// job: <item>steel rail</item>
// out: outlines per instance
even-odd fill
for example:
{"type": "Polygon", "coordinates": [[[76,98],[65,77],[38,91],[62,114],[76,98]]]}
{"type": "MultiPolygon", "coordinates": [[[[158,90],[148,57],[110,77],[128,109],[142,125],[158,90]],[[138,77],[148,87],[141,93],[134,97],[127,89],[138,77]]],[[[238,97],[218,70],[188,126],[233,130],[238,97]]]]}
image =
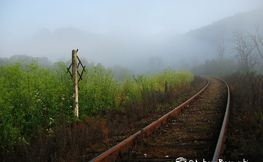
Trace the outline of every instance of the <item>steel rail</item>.
{"type": "Polygon", "coordinates": [[[226,84],[228,93],[226,108],[223,122],[220,132],[220,133],[216,147],[213,157],[212,162],[217,162],[219,158],[223,158],[223,152],[226,146],[225,144],[226,136],[226,127],[229,119],[229,115],[230,99],[230,90],[229,86],[226,81],[222,80],[224,79],[216,78],[222,81],[226,84]]]}
{"type": "Polygon", "coordinates": [[[130,145],[132,145],[136,138],[137,138],[143,135],[149,135],[161,125],[165,123],[170,115],[174,115],[178,114],[181,110],[183,108],[188,105],[191,101],[198,96],[207,88],[209,84],[209,80],[207,78],[207,84],[197,93],[192,97],[177,107],[160,118],[154,122],[144,128],[140,131],[137,132],[131,136],[103,153],[91,160],[91,162],[108,161],[113,161],[117,159],[119,155],[119,157],[127,156],[126,153],[130,145]]]}

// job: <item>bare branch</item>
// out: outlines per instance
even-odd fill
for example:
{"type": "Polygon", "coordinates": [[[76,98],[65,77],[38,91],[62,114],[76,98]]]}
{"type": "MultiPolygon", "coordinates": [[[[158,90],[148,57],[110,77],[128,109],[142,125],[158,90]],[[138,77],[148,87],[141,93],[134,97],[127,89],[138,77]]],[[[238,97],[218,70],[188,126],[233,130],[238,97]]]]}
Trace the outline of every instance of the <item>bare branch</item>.
{"type": "Polygon", "coordinates": [[[225,49],[224,40],[223,39],[219,42],[217,42],[217,50],[219,57],[219,58],[222,62],[224,58],[225,49]]]}
{"type": "Polygon", "coordinates": [[[235,49],[238,60],[241,67],[244,71],[249,71],[254,70],[254,68],[257,63],[257,56],[254,51],[256,47],[255,43],[251,40],[251,35],[248,31],[244,30],[238,30],[233,33],[233,38],[232,40],[235,45],[234,49],[235,49]]]}

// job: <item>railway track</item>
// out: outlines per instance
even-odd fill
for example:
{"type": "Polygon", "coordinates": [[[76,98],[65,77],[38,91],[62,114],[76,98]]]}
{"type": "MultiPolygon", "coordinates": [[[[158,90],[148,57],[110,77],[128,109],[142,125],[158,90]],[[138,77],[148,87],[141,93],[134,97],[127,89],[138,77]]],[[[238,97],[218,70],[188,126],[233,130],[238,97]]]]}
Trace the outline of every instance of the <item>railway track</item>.
{"type": "Polygon", "coordinates": [[[224,147],[225,133],[225,129],[228,118],[228,108],[230,97],[229,99],[230,94],[228,86],[224,81],[214,78],[208,78],[208,82],[206,86],[194,96],[156,121],[136,133],[112,148],[93,159],[90,161],[174,161],[179,160],[183,161],[183,159],[177,159],[180,157],[195,161],[216,161],[223,156],[222,155],[224,147]]]}

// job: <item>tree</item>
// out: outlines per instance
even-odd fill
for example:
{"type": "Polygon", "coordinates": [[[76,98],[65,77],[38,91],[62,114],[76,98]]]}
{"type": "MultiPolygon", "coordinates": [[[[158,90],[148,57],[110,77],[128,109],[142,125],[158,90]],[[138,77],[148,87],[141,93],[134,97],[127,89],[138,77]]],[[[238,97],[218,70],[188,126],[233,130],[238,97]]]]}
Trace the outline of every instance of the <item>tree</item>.
{"type": "Polygon", "coordinates": [[[231,41],[235,44],[234,49],[236,53],[236,57],[238,60],[240,68],[241,71],[246,72],[250,72],[255,70],[254,68],[257,63],[257,56],[258,56],[255,51],[256,47],[255,43],[251,40],[251,38],[249,34],[243,30],[238,30],[233,33],[233,38],[231,41]]]}
{"type": "MultiPolygon", "coordinates": [[[[262,37],[259,33],[259,26],[256,26],[256,33],[257,34],[253,35],[248,32],[247,32],[254,43],[255,46],[258,53],[261,57],[263,60],[263,54],[262,50],[263,44],[262,37]]],[[[261,67],[257,72],[255,75],[257,75],[259,71],[260,72],[262,70],[263,66],[261,66],[261,67]]]]}
{"type": "Polygon", "coordinates": [[[224,60],[225,48],[224,40],[222,38],[222,40],[217,42],[217,51],[219,56],[219,60],[222,61],[224,60]]]}

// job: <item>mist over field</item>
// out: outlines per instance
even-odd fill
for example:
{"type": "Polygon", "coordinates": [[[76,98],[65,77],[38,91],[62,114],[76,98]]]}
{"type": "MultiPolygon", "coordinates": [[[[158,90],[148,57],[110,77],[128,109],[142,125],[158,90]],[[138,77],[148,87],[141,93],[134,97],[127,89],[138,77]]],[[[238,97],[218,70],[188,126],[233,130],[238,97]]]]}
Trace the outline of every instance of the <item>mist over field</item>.
{"type": "Polygon", "coordinates": [[[210,3],[203,5],[199,2],[182,2],[168,1],[164,2],[158,1],[148,2],[150,1],[115,1],[111,3],[104,1],[97,1],[96,3],[92,2],[82,4],[70,2],[65,4],[53,3],[60,8],[50,11],[55,8],[43,2],[33,5],[26,2],[19,2],[17,5],[10,2],[2,2],[1,13],[2,20],[0,42],[0,58],[7,58],[16,55],[25,55],[35,57],[46,57],[53,62],[58,61],[67,61],[71,59],[71,53],[72,49],[79,49],[78,55],[89,62],[100,63],[106,67],[120,66],[129,68],[141,73],[158,70],[167,67],[173,68],[177,70],[188,70],[192,67],[201,64],[207,59],[217,58],[217,43],[224,41],[225,50],[225,57],[233,58],[232,45],[229,40],[233,37],[233,32],[237,30],[244,29],[250,32],[255,32],[256,26],[259,26],[259,32],[262,33],[263,29],[263,2],[259,1],[234,1],[230,3],[226,1],[210,3]],[[25,11],[25,5],[28,5],[30,13],[25,11]],[[69,5],[72,5],[73,9],[71,11],[69,5]]]}

